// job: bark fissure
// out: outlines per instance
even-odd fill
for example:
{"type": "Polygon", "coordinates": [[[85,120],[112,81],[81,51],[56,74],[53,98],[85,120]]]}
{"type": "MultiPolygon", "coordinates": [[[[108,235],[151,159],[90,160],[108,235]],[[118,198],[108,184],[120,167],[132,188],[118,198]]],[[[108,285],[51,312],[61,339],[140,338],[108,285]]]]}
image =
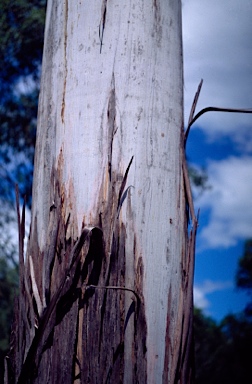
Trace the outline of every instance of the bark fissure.
{"type": "Polygon", "coordinates": [[[169,374],[168,376],[169,371],[170,355],[172,358],[173,352],[169,349],[171,349],[170,331],[170,327],[171,307],[171,286],[169,289],[168,297],[168,301],[166,325],[166,334],[165,347],[166,345],[165,352],[164,369],[163,374],[162,381],[164,384],[169,382],[169,374]]]}
{"type": "Polygon", "coordinates": [[[160,47],[162,40],[162,32],[161,13],[159,0],[155,0],[153,1],[154,11],[154,22],[153,29],[154,31],[153,35],[155,35],[156,39],[157,46],[160,47]]]}
{"type": "Polygon", "coordinates": [[[118,128],[116,125],[116,103],[115,84],[115,80],[114,73],[112,73],[111,87],[109,99],[108,103],[107,114],[108,136],[108,169],[110,181],[111,181],[112,171],[112,166],[113,144],[113,140],[118,128]]]}
{"type": "Polygon", "coordinates": [[[106,22],[107,6],[107,0],[102,0],[101,14],[101,18],[99,27],[99,31],[100,47],[100,55],[102,51],[103,42],[103,39],[105,27],[106,22]]]}
{"type": "Polygon", "coordinates": [[[67,59],[67,47],[68,35],[67,31],[68,17],[68,0],[65,0],[64,3],[65,8],[64,11],[64,73],[63,92],[61,106],[61,116],[62,124],[64,124],[65,102],[66,91],[67,77],[68,72],[67,59]]]}

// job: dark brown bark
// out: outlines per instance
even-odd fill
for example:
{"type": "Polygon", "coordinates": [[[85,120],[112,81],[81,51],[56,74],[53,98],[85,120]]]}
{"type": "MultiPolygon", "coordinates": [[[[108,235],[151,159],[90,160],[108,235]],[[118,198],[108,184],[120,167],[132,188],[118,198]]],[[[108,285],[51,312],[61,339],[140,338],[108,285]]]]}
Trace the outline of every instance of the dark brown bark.
{"type": "Polygon", "coordinates": [[[146,382],[146,326],[142,288],[143,265],[140,258],[136,256],[135,285],[134,290],[125,288],[125,242],[126,230],[118,215],[122,202],[126,179],[131,162],[125,173],[117,197],[113,187],[111,187],[111,199],[107,206],[104,220],[101,214],[97,214],[97,227],[87,228],[83,222],[83,230],[78,240],[67,236],[68,227],[71,223],[71,217],[64,216],[64,202],[65,194],[60,185],[58,172],[52,174],[52,182],[56,187],[58,197],[49,210],[50,220],[48,231],[48,248],[46,254],[40,254],[38,245],[36,228],[32,230],[27,255],[34,255],[35,277],[41,301],[45,290],[45,307],[40,315],[33,289],[30,268],[27,258],[24,276],[20,275],[21,292],[16,312],[21,315],[14,321],[13,330],[15,346],[12,352],[10,371],[14,372],[12,382],[25,383],[69,383],[75,382],[108,383],[122,382],[124,373],[124,334],[130,318],[134,317],[134,345],[132,345],[132,375],[134,382],[146,382]],[[131,298],[131,306],[125,308],[125,294],[131,298]],[[110,256],[106,257],[106,251],[110,256]]]}

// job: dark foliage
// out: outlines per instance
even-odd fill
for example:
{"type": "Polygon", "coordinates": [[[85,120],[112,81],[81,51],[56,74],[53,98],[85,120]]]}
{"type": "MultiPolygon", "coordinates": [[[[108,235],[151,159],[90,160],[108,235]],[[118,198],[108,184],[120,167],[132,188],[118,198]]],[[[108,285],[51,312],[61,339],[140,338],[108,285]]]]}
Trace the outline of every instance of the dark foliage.
{"type": "Polygon", "coordinates": [[[34,149],[36,133],[36,121],[40,72],[42,56],[45,13],[46,0],[2,0],[0,7],[0,121],[0,160],[1,164],[0,171],[1,182],[0,197],[11,201],[13,197],[14,184],[18,182],[22,194],[26,194],[28,203],[31,203],[31,189],[34,149]],[[16,168],[10,167],[15,162],[16,168]],[[24,156],[19,156],[20,152],[24,156]]]}
{"type": "Polygon", "coordinates": [[[204,316],[200,310],[196,309],[194,321],[195,341],[195,354],[196,384],[246,384],[252,381],[251,361],[252,351],[252,322],[242,314],[238,315],[229,315],[218,325],[211,319],[204,316]]]}
{"type": "Polygon", "coordinates": [[[223,351],[224,337],[220,329],[212,319],[203,315],[202,311],[196,308],[195,307],[194,316],[194,326],[195,348],[195,377],[196,383],[201,384],[219,383],[218,378],[220,369],[219,364],[215,364],[219,361],[223,351]]]}
{"type": "Polygon", "coordinates": [[[252,239],[250,239],[245,242],[243,255],[239,260],[238,269],[236,277],[236,281],[237,287],[248,290],[249,292],[252,288],[252,239]]]}
{"type": "Polygon", "coordinates": [[[204,316],[200,310],[196,309],[194,318],[195,340],[196,378],[196,384],[246,384],[252,382],[251,358],[252,354],[252,302],[251,298],[252,292],[252,238],[245,242],[243,255],[240,259],[236,276],[236,283],[237,287],[246,290],[250,297],[250,301],[243,313],[235,315],[230,315],[224,318],[219,326],[212,320],[204,316]]]}
{"type": "Polygon", "coordinates": [[[46,2],[45,0],[35,0],[31,1],[23,0],[1,0],[0,33],[0,39],[1,43],[0,48],[1,82],[0,94],[2,99],[12,99],[11,95],[5,94],[5,91],[11,89],[21,77],[31,76],[35,82],[39,77],[39,70],[41,61],[43,44],[44,22],[45,13],[44,13],[46,2]]]}
{"type": "Polygon", "coordinates": [[[10,262],[6,256],[4,249],[0,245],[0,371],[1,373],[0,378],[0,382],[2,382],[3,378],[2,374],[4,369],[3,364],[5,355],[7,354],[9,347],[9,336],[13,313],[13,308],[14,298],[18,291],[18,268],[17,264],[10,263],[10,262]]]}
{"type": "Polygon", "coordinates": [[[18,277],[17,250],[13,242],[13,233],[10,229],[15,223],[16,218],[13,212],[15,183],[18,183],[21,196],[27,195],[28,206],[31,202],[31,192],[34,150],[36,131],[36,121],[40,73],[42,54],[46,0],[1,0],[0,5],[0,141],[0,231],[0,367],[0,382],[3,382],[3,358],[7,351],[9,344],[9,334],[13,309],[13,300],[18,288],[18,277]]]}
{"type": "Polygon", "coordinates": [[[238,268],[236,275],[236,283],[237,287],[244,290],[248,293],[249,297],[249,302],[245,309],[245,312],[246,316],[251,318],[252,321],[252,239],[247,239],[249,240],[245,241],[244,248],[243,256],[239,259],[238,268]]]}

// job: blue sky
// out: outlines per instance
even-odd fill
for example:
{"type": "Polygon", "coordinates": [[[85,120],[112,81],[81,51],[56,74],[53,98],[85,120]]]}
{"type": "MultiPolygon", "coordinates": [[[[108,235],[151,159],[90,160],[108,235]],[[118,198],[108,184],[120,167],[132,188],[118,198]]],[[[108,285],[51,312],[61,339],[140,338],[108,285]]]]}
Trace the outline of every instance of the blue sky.
{"type": "MultiPolygon", "coordinates": [[[[238,312],[243,309],[248,299],[246,294],[235,289],[235,274],[239,257],[243,255],[243,241],[252,236],[252,115],[217,113],[209,113],[202,116],[191,129],[187,147],[188,158],[193,165],[205,168],[209,178],[208,184],[212,187],[202,194],[195,192],[195,209],[200,208],[200,222],[197,240],[194,297],[195,304],[204,310],[205,314],[212,316],[215,320],[221,320],[226,314],[238,312]]],[[[209,106],[237,108],[252,108],[252,2],[244,0],[183,0],[182,4],[183,20],[184,70],[184,88],[185,122],[187,122],[193,98],[201,78],[204,81],[196,111],[209,106]]]]}

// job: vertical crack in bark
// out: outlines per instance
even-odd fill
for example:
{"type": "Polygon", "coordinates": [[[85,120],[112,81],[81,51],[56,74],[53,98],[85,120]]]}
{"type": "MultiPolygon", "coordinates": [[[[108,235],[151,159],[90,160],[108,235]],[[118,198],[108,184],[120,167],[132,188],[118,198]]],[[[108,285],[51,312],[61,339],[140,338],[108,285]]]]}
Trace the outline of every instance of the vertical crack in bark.
{"type": "Polygon", "coordinates": [[[161,46],[162,34],[162,28],[161,15],[160,4],[159,0],[155,0],[153,1],[154,13],[154,24],[153,28],[156,39],[157,45],[159,47],[161,46]]]}
{"type": "Polygon", "coordinates": [[[112,163],[113,143],[114,137],[116,133],[118,128],[116,125],[116,101],[115,86],[115,82],[114,71],[112,74],[110,95],[108,103],[107,114],[108,136],[108,169],[110,181],[111,181],[112,173],[112,163]]]}
{"type": "Polygon", "coordinates": [[[100,54],[102,51],[103,40],[105,25],[106,21],[107,7],[107,0],[102,0],[101,14],[101,18],[99,27],[99,31],[100,47],[100,54]]]}
{"type": "Polygon", "coordinates": [[[166,326],[165,346],[165,351],[164,368],[162,380],[163,383],[168,383],[169,381],[169,371],[168,371],[170,364],[169,357],[172,355],[171,350],[170,330],[171,309],[171,298],[172,300],[171,284],[169,288],[168,299],[167,311],[166,326]]]}
{"type": "MultiPolygon", "coordinates": [[[[141,382],[146,383],[148,382],[147,375],[147,360],[146,356],[147,348],[147,324],[145,312],[145,303],[143,293],[143,287],[144,267],[142,257],[140,256],[137,261],[136,269],[135,274],[135,288],[141,301],[141,305],[137,306],[134,318],[134,345],[132,345],[133,351],[133,359],[134,363],[133,368],[133,382],[136,383],[141,382]]],[[[134,258],[138,256],[135,253],[134,258]]],[[[134,251],[136,252],[136,245],[134,251]]]]}
{"type": "Polygon", "coordinates": [[[64,123],[65,102],[66,86],[66,85],[68,69],[67,62],[67,42],[68,36],[67,32],[68,16],[68,0],[65,0],[65,8],[64,27],[64,72],[65,70],[64,76],[63,91],[61,109],[61,116],[62,124],[64,124],[64,123]]]}
{"type": "Polygon", "coordinates": [[[81,294],[79,299],[76,332],[74,372],[75,380],[79,380],[76,382],[82,382],[84,374],[83,369],[83,359],[85,359],[85,353],[88,348],[86,345],[87,341],[86,337],[92,337],[95,346],[98,346],[94,341],[97,334],[95,336],[91,330],[91,335],[87,335],[86,332],[87,327],[96,329],[96,324],[100,316],[100,312],[97,306],[97,301],[95,295],[95,289],[87,289],[88,286],[95,286],[99,284],[100,277],[102,270],[102,265],[104,261],[104,248],[102,231],[97,228],[93,232],[90,243],[89,251],[86,257],[81,271],[80,290],[81,294]],[[93,298],[92,302],[89,301],[93,298]],[[89,316],[95,316],[92,318],[89,316]]]}

